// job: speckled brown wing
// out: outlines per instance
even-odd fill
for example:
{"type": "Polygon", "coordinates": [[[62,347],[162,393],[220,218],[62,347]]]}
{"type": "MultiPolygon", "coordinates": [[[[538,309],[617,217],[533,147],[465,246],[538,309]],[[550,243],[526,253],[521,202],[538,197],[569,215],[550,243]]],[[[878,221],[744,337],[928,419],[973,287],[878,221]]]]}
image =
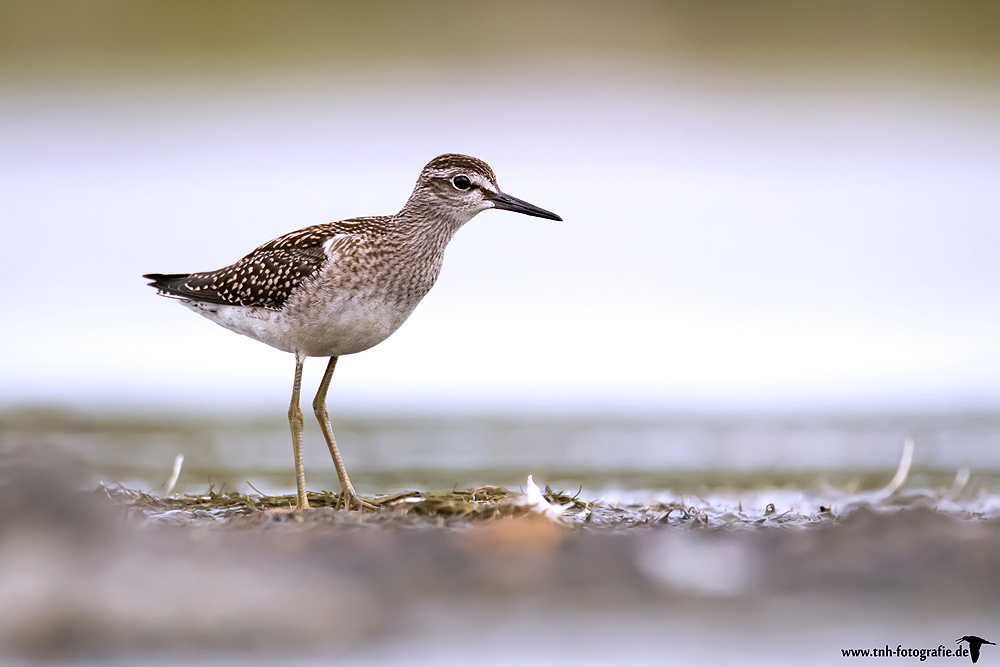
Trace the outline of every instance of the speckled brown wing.
{"type": "Polygon", "coordinates": [[[144,276],[164,295],[199,302],[280,309],[298,285],[316,273],[328,259],[323,244],[338,235],[379,233],[384,227],[384,218],[358,218],[310,227],[289,233],[262,245],[235,263],[216,271],[185,274],[148,274],[144,276]]]}

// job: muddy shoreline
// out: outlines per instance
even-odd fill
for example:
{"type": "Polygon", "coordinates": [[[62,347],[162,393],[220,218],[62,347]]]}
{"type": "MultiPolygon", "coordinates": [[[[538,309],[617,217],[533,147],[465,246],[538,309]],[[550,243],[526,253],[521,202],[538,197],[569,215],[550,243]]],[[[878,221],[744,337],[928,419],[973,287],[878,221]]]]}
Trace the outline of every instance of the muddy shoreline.
{"type": "Polygon", "coordinates": [[[0,658],[68,663],[97,660],[111,664],[176,664],[177,660],[217,664],[430,664],[487,657],[512,663],[524,654],[557,664],[662,663],[667,658],[689,664],[722,662],[773,664],[840,664],[839,647],[903,643],[933,646],[973,632],[989,638],[991,627],[1000,628],[1000,498],[985,491],[905,484],[891,491],[715,491],[663,500],[663,490],[638,503],[548,491],[543,497],[551,512],[527,502],[523,491],[489,486],[456,491],[399,493],[378,513],[333,510],[334,493],[310,494],[314,510],[292,512],[293,497],[213,492],[165,497],[81,481],[78,469],[51,459],[6,459],[0,467],[0,605],[11,611],[0,622],[0,658]],[[694,650],[707,642],[716,653],[694,650]]]}

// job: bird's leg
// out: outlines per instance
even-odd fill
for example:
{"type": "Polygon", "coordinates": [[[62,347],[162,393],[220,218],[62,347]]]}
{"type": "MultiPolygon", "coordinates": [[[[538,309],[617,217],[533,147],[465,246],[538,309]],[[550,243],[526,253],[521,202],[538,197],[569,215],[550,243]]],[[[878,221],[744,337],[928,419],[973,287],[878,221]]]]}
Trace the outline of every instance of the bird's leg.
{"type": "Polygon", "coordinates": [[[303,417],[300,407],[300,388],[304,358],[296,354],[296,363],[293,386],[293,391],[288,413],[288,417],[291,431],[296,479],[297,503],[297,510],[309,509],[309,504],[306,493],[305,476],[302,455],[302,447],[303,417]]]}
{"type": "Polygon", "coordinates": [[[314,411],[330,451],[335,466],[342,490],[337,503],[337,508],[356,509],[377,509],[376,505],[364,500],[356,493],[350,480],[336,444],[326,405],[326,397],[332,376],[338,357],[331,356],[313,403],[314,411]]]}

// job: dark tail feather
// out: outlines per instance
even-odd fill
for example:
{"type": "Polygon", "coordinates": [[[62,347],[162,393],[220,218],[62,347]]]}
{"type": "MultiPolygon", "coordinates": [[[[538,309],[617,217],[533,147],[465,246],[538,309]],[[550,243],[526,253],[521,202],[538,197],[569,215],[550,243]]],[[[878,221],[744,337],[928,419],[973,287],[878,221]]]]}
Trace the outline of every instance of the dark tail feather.
{"type": "Polygon", "coordinates": [[[227,300],[216,291],[208,286],[211,282],[212,274],[192,274],[186,273],[184,274],[146,274],[142,276],[152,281],[148,285],[156,288],[160,295],[194,301],[209,303],[228,304],[233,302],[227,300]]]}
{"type": "Polygon", "coordinates": [[[144,274],[142,277],[152,281],[148,285],[164,291],[171,292],[184,283],[189,278],[190,274],[160,274],[152,273],[150,274],[144,274]]]}

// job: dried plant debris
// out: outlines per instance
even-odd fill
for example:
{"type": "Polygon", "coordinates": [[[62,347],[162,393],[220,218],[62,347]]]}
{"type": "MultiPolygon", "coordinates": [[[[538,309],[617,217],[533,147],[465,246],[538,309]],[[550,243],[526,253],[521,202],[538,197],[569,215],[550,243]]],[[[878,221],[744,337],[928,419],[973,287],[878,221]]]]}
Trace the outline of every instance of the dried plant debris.
{"type": "Polygon", "coordinates": [[[850,493],[826,489],[817,493],[783,489],[770,489],[749,493],[710,491],[694,496],[658,492],[605,494],[605,498],[589,500],[575,494],[534,487],[541,497],[495,485],[442,492],[407,491],[375,498],[380,508],[377,512],[335,511],[338,495],[331,492],[310,492],[310,511],[295,512],[295,495],[273,496],[209,490],[205,494],[162,497],[119,486],[101,486],[98,491],[135,518],[167,523],[222,522],[233,525],[255,525],[268,522],[339,523],[344,525],[415,527],[430,525],[459,526],[508,517],[536,516],[560,525],[590,529],[616,530],[640,527],[669,526],[693,529],[752,529],[788,526],[835,524],[858,512],[892,513],[905,509],[925,509],[964,520],[987,520],[1000,518],[1000,497],[983,492],[964,500],[955,499],[951,489],[895,489],[892,494],[850,493]]]}
{"type": "Polygon", "coordinates": [[[120,486],[102,487],[102,493],[134,515],[158,521],[227,520],[233,523],[293,519],[300,524],[321,521],[360,525],[393,524],[402,526],[432,523],[449,525],[534,514],[560,525],[610,529],[665,525],[699,528],[749,528],[836,522],[859,510],[890,512],[905,508],[927,508],[961,518],[986,519],[998,517],[997,494],[986,492],[982,485],[968,492],[970,469],[960,469],[949,487],[936,490],[919,480],[908,489],[914,450],[912,438],[904,442],[898,469],[888,484],[873,490],[859,491],[859,484],[850,482],[838,488],[821,483],[816,491],[775,488],[736,491],[707,488],[695,494],[673,494],[667,491],[607,492],[597,500],[581,500],[582,486],[575,495],[540,488],[529,474],[524,488],[514,491],[496,485],[441,492],[406,491],[369,499],[381,509],[375,513],[334,512],[339,495],[331,492],[310,492],[310,512],[295,512],[295,495],[244,494],[234,491],[222,492],[210,487],[206,493],[195,495],[171,495],[184,459],[178,454],[163,498],[120,486]]]}
{"type": "MultiPolygon", "coordinates": [[[[231,492],[218,492],[211,488],[205,494],[162,497],[117,485],[100,487],[100,491],[116,504],[123,506],[134,516],[157,520],[231,519],[261,513],[277,519],[294,515],[295,520],[306,521],[329,518],[339,495],[331,492],[309,492],[308,497],[312,510],[295,514],[295,494],[272,496],[231,492]]],[[[407,491],[374,498],[381,509],[376,513],[342,512],[338,514],[355,522],[380,523],[393,520],[417,522],[422,520],[477,521],[504,517],[523,516],[533,513],[532,507],[521,502],[521,494],[496,485],[445,492],[427,492],[407,491]]],[[[547,502],[563,507],[566,518],[588,513],[593,504],[547,488],[543,495],[547,502]]]]}
{"type": "MultiPolygon", "coordinates": [[[[828,487],[817,493],[771,489],[735,494],[712,490],[692,497],[646,492],[646,496],[619,494],[619,499],[581,500],[582,487],[575,495],[539,488],[529,474],[523,490],[513,491],[495,485],[444,492],[405,491],[369,499],[380,508],[377,513],[335,512],[339,495],[331,492],[309,492],[310,511],[295,512],[296,496],[217,492],[212,486],[205,494],[157,496],[119,486],[100,487],[102,492],[117,505],[142,518],[180,523],[201,520],[226,520],[232,523],[292,519],[301,523],[321,521],[373,525],[454,525],[500,518],[532,515],[560,525],[610,529],[665,525],[699,528],[746,528],[833,523],[860,510],[891,512],[903,508],[931,509],[965,519],[990,519],[1000,517],[1000,502],[995,494],[980,494],[964,502],[961,497],[970,475],[967,469],[960,470],[950,488],[939,490],[925,488],[904,490],[912,463],[914,447],[912,440],[905,441],[898,469],[888,485],[874,491],[840,491],[828,487]]],[[[183,459],[178,456],[168,489],[172,488],[183,459]]]]}

